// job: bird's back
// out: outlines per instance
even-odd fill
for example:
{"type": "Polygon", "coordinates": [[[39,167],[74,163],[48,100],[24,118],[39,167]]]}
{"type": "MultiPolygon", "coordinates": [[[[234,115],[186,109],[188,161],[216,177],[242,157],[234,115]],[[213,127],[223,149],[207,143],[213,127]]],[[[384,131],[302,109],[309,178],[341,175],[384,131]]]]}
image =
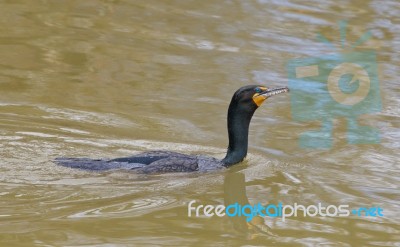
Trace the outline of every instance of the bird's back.
{"type": "Polygon", "coordinates": [[[60,165],[67,167],[96,171],[101,171],[118,169],[133,170],[138,173],[144,173],[148,174],[155,173],[184,172],[200,171],[200,172],[220,169],[224,167],[220,161],[214,158],[200,155],[189,155],[168,151],[150,151],[127,157],[113,159],[109,160],[101,159],[77,158],[58,158],[54,161],[60,165]]]}

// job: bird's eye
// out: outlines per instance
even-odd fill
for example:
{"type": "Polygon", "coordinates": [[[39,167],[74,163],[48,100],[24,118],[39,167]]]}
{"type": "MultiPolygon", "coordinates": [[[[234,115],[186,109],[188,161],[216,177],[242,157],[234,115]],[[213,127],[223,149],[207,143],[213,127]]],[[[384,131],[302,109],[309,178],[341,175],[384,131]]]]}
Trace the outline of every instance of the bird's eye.
{"type": "Polygon", "coordinates": [[[255,90],[256,93],[261,93],[262,90],[261,89],[257,87],[255,90]]]}

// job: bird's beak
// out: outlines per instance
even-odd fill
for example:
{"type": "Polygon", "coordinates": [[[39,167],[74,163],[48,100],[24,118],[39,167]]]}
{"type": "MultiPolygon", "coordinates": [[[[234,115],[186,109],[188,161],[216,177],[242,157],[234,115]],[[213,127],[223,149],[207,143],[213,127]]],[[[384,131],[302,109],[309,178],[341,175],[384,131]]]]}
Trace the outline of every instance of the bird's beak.
{"type": "Polygon", "coordinates": [[[259,95],[267,98],[274,95],[283,93],[288,92],[289,92],[289,88],[287,87],[278,87],[280,88],[267,89],[263,92],[259,93],[261,94],[259,95]]]}
{"type": "Polygon", "coordinates": [[[253,101],[259,106],[268,98],[274,95],[280,94],[282,93],[289,92],[289,88],[287,87],[272,88],[272,89],[264,87],[262,92],[253,96],[253,101]]]}

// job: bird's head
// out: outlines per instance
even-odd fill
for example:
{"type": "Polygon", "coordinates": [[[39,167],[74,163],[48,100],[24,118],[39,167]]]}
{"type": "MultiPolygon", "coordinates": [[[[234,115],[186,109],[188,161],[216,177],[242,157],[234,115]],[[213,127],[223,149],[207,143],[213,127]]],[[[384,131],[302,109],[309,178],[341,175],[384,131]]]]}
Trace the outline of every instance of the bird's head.
{"type": "Polygon", "coordinates": [[[256,85],[250,85],[239,88],[235,93],[232,100],[236,102],[238,106],[241,106],[250,109],[254,110],[258,108],[265,100],[274,95],[287,92],[289,91],[289,88],[287,87],[269,88],[264,86],[256,85]]]}
{"type": "Polygon", "coordinates": [[[268,98],[274,95],[290,91],[287,87],[273,88],[257,85],[249,85],[240,88],[235,92],[230,103],[228,110],[227,123],[228,127],[229,141],[228,151],[226,156],[222,161],[227,167],[242,161],[247,154],[248,142],[248,131],[251,119],[257,108],[268,98]]]}

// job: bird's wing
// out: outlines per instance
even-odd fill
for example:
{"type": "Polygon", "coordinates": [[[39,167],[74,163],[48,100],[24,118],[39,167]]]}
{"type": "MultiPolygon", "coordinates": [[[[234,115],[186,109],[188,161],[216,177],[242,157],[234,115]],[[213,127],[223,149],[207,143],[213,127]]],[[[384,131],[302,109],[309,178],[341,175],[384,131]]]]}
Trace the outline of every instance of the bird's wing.
{"type": "MultiPolygon", "coordinates": [[[[192,156],[168,151],[150,151],[128,157],[112,159],[112,160],[99,159],[81,158],[56,158],[55,163],[66,167],[83,169],[85,170],[102,171],[115,169],[140,170],[142,168],[154,163],[156,166],[161,168],[160,164],[165,163],[163,162],[165,159],[167,164],[170,160],[181,160],[176,163],[175,169],[178,169],[180,163],[183,166],[180,171],[185,171],[185,169],[191,169],[191,168],[184,168],[185,165],[189,167],[189,161],[192,156]]],[[[153,166],[147,170],[157,170],[153,166]]],[[[175,170],[171,169],[170,171],[172,172],[175,170]]],[[[148,173],[153,173],[151,172],[145,172],[148,173]]]]}
{"type": "Polygon", "coordinates": [[[189,155],[187,155],[169,151],[148,151],[150,152],[145,152],[131,156],[128,157],[118,158],[110,160],[110,162],[119,162],[134,163],[138,163],[148,165],[158,160],[164,159],[170,157],[185,157],[189,155]]]}
{"type": "Polygon", "coordinates": [[[115,169],[126,169],[128,170],[137,169],[145,166],[145,164],[138,163],[118,162],[111,162],[107,160],[98,159],[82,158],[67,158],[61,157],[56,159],[53,161],[57,164],[65,167],[82,169],[86,170],[97,171],[103,171],[115,169]]]}
{"type": "Polygon", "coordinates": [[[194,156],[190,156],[187,155],[183,156],[172,156],[162,159],[156,161],[144,167],[134,170],[141,173],[152,174],[157,173],[180,172],[187,172],[198,171],[199,167],[197,158],[194,156]]]}

